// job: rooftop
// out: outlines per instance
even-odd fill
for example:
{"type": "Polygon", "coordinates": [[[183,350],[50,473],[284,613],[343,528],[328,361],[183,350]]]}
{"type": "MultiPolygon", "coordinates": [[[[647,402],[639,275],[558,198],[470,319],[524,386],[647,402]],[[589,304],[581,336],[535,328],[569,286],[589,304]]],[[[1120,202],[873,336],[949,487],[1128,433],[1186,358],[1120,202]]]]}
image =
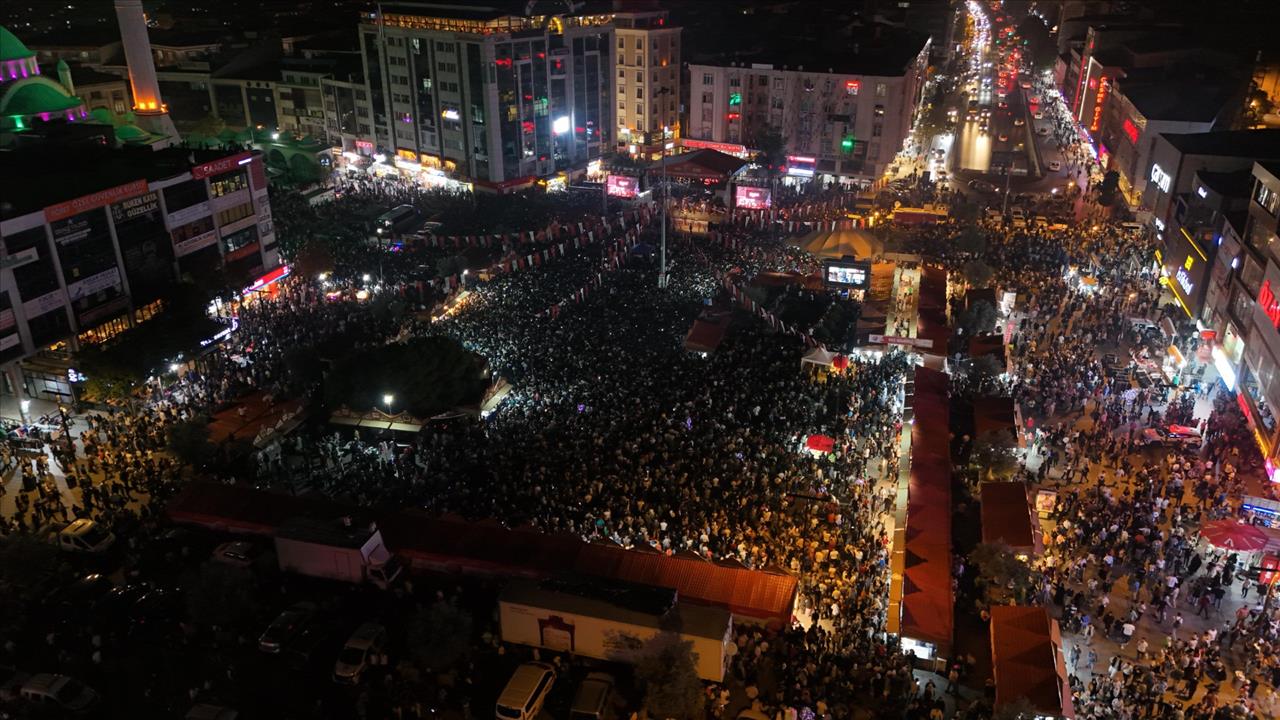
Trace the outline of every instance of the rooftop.
{"type": "Polygon", "coordinates": [[[1253,183],[1252,169],[1227,172],[1217,172],[1201,169],[1196,174],[1202,184],[1224,198],[1247,198],[1251,191],[1253,183]]]}
{"type": "Polygon", "coordinates": [[[1185,155],[1199,155],[1233,157],[1250,157],[1269,160],[1280,159],[1280,129],[1266,129],[1264,130],[1245,130],[1181,134],[1165,133],[1161,135],[1168,143],[1185,155]]]}
{"type": "Polygon", "coordinates": [[[29,58],[35,55],[25,44],[15,36],[6,28],[0,26],[0,61],[8,61],[29,58]]]}
{"type": "Polygon", "coordinates": [[[277,531],[277,537],[332,546],[358,549],[364,546],[377,531],[377,526],[368,520],[348,517],[327,520],[305,517],[298,517],[287,520],[277,531]]]}
{"type": "Polygon", "coordinates": [[[17,217],[60,203],[140,179],[156,181],[189,171],[193,166],[233,154],[224,150],[197,150],[175,147],[157,151],[149,148],[65,147],[44,143],[39,145],[0,152],[0,163],[9,170],[0,175],[0,220],[17,217]]]}
{"type": "Polygon", "coordinates": [[[501,602],[525,605],[589,617],[600,618],[642,627],[658,628],[677,627],[682,635],[722,640],[730,626],[730,613],[724,609],[677,602],[675,593],[671,589],[593,578],[588,581],[552,579],[539,582],[513,581],[504,588],[500,596],[501,602]]]}
{"type": "Polygon", "coordinates": [[[854,26],[848,35],[840,38],[838,43],[825,45],[819,42],[797,42],[798,38],[786,33],[773,33],[764,45],[747,50],[736,49],[723,55],[715,61],[701,64],[721,66],[733,63],[749,66],[754,63],[770,64],[776,69],[798,70],[802,67],[806,72],[877,76],[900,76],[930,41],[928,34],[878,23],[854,26]]]}
{"type": "MultiPolygon", "coordinates": [[[[114,82],[127,82],[127,79],[116,74],[101,72],[89,66],[76,63],[68,63],[73,83],[77,86],[88,85],[93,85],[114,82]]],[[[45,74],[56,77],[56,73],[52,73],[51,70],[44,70],[45,74]]]]}
{"type": "Polygon", "coordinates": [[[1148,121],[1187,122],[1213,123],[1234,93],[1234,87],[1179,80],[1163,80],[1144,83],[1120,82],[1120,91],[1148,121]]]}

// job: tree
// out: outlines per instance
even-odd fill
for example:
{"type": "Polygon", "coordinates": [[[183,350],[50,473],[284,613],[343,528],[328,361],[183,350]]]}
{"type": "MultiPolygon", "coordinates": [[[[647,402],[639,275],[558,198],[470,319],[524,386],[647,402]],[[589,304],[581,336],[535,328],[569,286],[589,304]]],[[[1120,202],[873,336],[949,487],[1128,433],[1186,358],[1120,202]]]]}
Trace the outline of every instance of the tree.
{"type": "Polygon", "coordinates": [[[191,126],[191,133],[203,136],[210,139],[216,138],[226,127],[226,122],[221,118],[211,113],[209,113],[198,120],[191,126]]]}
{"type": "Polygon", "coordinates": [[[39,536],[32,534],[13,534],[0,541],[0,631],[0,635],[6,635],[12,630],[22,626],[28,613],[38,604],[43,588],[49,580],[65,574],[68,570],[56,546],[39,536]]]}
{"type": "Polygon", "coordinates": [[[1119,187],[1120,176],[1118,172],[1113,170],[1106,173],[1102,182],[1099,187],[1099,203],[1104,206],[1108,207],[1114,204],[1119,187]]]}
{"type": "Polygon", "coordinates": [[[1017,470],[1018,464],[1016,459],[1011,452],[1010,444],[991,433],[987,433],[976,439],[970,454],[970,464],[978,469],[982,474],[982,479],[989,481],[1003,481],[1011,477],[1017,470]]]}
{"type": "Polygon", "coordinates": [[[693,650],[693,642],[681,640],[675,632],[661,632],[645,642],[638,654],[635,669],[636,677],[643,688],[645,709],[652,718],[683,720],[687,718],[700,718],[704,715],[703,685],[696,671],[697,654],[693,650]]]}
{"type": "Polygon", "coordinates": [[[443,411],[477,405],[488,385],[481,359],[450,338],[432,336],[351,352],[334,365],[326,380],[325,396],[331,407],[345,406],[360,411],[385,408],[382,398],[389,393],[395,398],[394,411],[406,410],[418,418],[430,417],[443,411]]]}
{"type": "Polygon", "coordinates": [[[1019,559],[1008,545],[1002,542],[980,543],[969,553],[969,560],[976,568],[979,574],[979,583],[984,589],[987,601],[992,604],[1005,604],[1010,601],[1026,602],[1036,582],[1035,574],[1027,563],[1019,559]]]}
{"type": "Polygon", "coordinates": [[[971,304],[964,311],[960,313],[957,331],[959,335],[970,337],[991,332],[995,325],[997,314],[993,305],[988,300],[977,300],[971,304]]]}
{"type": "Polygon", "coordinates": [[[980,219],[981,213],[981,209],[976,203],[966,200],[953,205],[950,212],[950,217],[957,222],[964,224],[974,224],[980,219]]]}
{"type": "Polygon", "coordinates": [[[185,575],[183,584],[186,608],[190,619],[203,625],[230,628],[247,623],[255,619],[258,605],[258,591],[251,572],[246,569],[210,561],[189,572],[185,575]]]}
{"type": "Polygon", "coordinates": [[[987,288],[993,278],[994,272],[991,267],[981,260],[975,259],[966,262],[962,269],[963,275],[970,286],[974,288],[987,288]]]}
{"type": "Polygon", "coordinates": [[[993,715],[993,720],[1033,720],[1041,715],[1026,696],[1020,696],[997,707],[993,715]]]}
{"type": "Polygon", "coordinates": [[[959,250],[974,256],[980,256],[984,254],[987,246],[987,239],[984,231],[976,225],[970,224],[961,230],[956,239],[956,245],[959,250]]]}
{"type": "Polygon", "coordinates": [[[410,619],[408,635],[414,663],[425,672],[446,670],[471,654],[472,615],[451,603],[439,600],[429,607],[419,607],[410,619]]]}
{"type": "Polygon", "coordinates": [[[757,151],[756,162],[765,167],[770,189],[771,196],[776,195],[776,181],[787,161],[786,142],[780,130],[771,126],[760,126],[752,135],[752,145],[757,151]]]}
{"type": "Polygon", "coordinates": [[[452,255],[444,257],[438,259],[436,269],[438,277],[447,277],[461,273],[467,266],[467,259],[461,255],[452,255]]]}
{"type": "Polygon", "coordinates": [[[190,419],[175,423],[169,426],[167,433],[167,442],[169,450],[181,461],[193,467],[201,467],[211,456],[214,449],[209,440],[208,420],[207,416],[197,416],[190,419]]]}

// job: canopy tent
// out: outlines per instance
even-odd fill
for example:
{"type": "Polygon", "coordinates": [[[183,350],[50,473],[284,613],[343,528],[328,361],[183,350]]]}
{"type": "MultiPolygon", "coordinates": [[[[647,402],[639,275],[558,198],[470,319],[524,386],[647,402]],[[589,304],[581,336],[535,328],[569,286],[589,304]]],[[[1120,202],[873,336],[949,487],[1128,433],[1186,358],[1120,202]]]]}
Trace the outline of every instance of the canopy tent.
{"type": "Polygon", "coordinates": [[[1214,546],[1239,552],[1254,552],[1262,550],[1267,545],[1269,538],[1268,534],[1260,528],[1250,525],[1239,523],[1233,519],[1227,518],[1206,523],[1201,529],[1201,537],[1214,546]]]}
{"type": "Polygon", "coordinates": [[[696,180],[711,180],[717,182],[725,182],[738,175],[748,166],[747,162],[739,158],[712,149],[701,149],[693,152],[666,156],[649,166],[649,171],[655,175],[661,175],[665,171],[666,177],[696,180]]]}
{"type": "Polygon", "coordinates": [[[810,450],[820,453],[829,453],[834,450],[835,442],[834,438],[826,435],[819,434],[809,435],[806,441],[806,447],[810,450]]]}
{"type": "Polygon", "coordinates": [[[687,351],[694,352],[710,353],[716,350],[727,332],[731,317],[731,311],[721,309],[704,311],[693,323],[686,335],[684,346],[687,351]]]}
{"type": "Polygon", "coordinates": [[[1002,542],[1016,551],[1031,553],[1039,549],[1038,538],[1025,483],[1019,482],[985,482],[980,486],[982,539],[984,543],[1002,542]]]}
{"type": "Polygon", "coordinates": [[[1051,618],[1043,607],[1011,606],[992,606],[990,610],[990,637],[995,685],[995,709],[1001,708],[1023,697],[1030,702],[1039,718],[1075,718],[1070,688],[1061,646],[1061,636],[1057,622],[1051,618]]]}
{"type": "Polygon", "coordinates": [[[248,441],[259,447],[265,447],[274,439],[286,435],[300,425],[305,417],[302,400],[293,400],[281,402],[268,401],[266,393],[257,392],[243,398],[233,406],[214,415],[208,427],[210,441],[217,445],[232,440],[248,441]]]}
{"type": "Polygon", "coordinates": [[[836,354],[829,351],[824,348],[819,346],[808,351],[801,359],[801,369],[804,369],[805,364],[811,364],[822,367],[832,367],[836,358],[836,354]]]}
{"type": "Polygon", "coordinates": [[[914,376],[912,437],[905,526],[895,533],[892,562],[893,579],[890,594],[889,631],[903,638],[933,646],[935,657],[949,657],[953,640],[954,612],[951,578],[952,551],[951,540],[951,478],[950,471],[948,374],[917,366],[914,376]]]}

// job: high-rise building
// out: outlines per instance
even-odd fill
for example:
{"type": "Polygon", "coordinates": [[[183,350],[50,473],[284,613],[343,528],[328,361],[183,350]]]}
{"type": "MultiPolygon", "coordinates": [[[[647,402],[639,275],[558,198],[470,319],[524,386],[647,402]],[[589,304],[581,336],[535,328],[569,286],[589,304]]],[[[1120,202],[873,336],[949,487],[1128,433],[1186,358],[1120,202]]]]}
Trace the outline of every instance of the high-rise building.
{"type": "Polygon", "coordinates": [[[614,32],[611,15],[580,15],[573,4],[542,4],[555,10],[535,10],[536,3],[524,4],[524,10],[476,6],[385,3],[360,24],[360,39],[378,152],[429,165],[444,166],[475,182],[479,188],[503,187],[581,167],[612,147],[614,128],[614,32]]]}
{"type": "Polygon", "coordinates": [[[618,149],[624,152],[636,147],[635,153],[645,155],[661,152],[665,141],[679,136],[679,105],[681,97],[681,29],[670,25],[666,11],[615,13],[618,149]]]}

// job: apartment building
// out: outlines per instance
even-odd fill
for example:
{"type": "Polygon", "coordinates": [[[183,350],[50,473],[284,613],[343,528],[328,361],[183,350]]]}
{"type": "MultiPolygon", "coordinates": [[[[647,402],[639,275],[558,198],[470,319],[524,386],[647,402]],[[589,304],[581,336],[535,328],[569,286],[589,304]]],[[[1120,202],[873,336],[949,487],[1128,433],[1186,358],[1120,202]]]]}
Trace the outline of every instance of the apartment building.
{"type": "Polygon", "coordinates": [[[666,11],[615,13],[617,112],[617,151],[648,157],[662,152],[665,142],[679,136],[679,108],[682,80],[680,47],[681,29],[670,25],[666,11]]]}
{"type": "Polygon", "coordinates": [[[515,10],[477,6],[387,3],[362,21],[359,34],[377,151],[428,165],[448,166],[486,190],[581,167],[612,148],[614,133],[614,30],[611,15],[580,14],[570,5],[562,6],[563,14],[522,14],[515,10]]]}
{"type": "Polygon", "coordinates": [[[926,36],[904,32],[896,33],[898,41],[891,43],[874,31],[881,43],[876,52],[861,52],[857,38],[849,45],[852,52],[825,57],[814,54],[798,65],[760,62],[690,65],[689,111],[684,136],[698,140],[752,146],[753,139],[767,128],[777,129],[785,140],[789,177],[801,180],[815,178],[823,182],[860,183],[880,178],[906,140],[923,95],[930,42],[926,36]]]}

